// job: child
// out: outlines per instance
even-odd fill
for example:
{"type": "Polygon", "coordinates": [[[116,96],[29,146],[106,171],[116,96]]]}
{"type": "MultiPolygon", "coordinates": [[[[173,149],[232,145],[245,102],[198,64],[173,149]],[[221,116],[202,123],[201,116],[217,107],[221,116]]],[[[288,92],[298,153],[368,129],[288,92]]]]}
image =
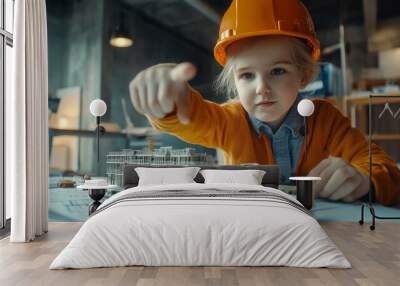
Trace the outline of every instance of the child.
{"type": "MultiPolygon", "coordinates": [[[[219,89],[239,99],[220,105],[203,99],[199,93],[191,88],[187,82],[195,76],[196,70],[191,63],[157,65],[140,72],[130,84],[131,100],[137,111],[146,115],[155,128],[173,134],[187,142],[223,150],[226,164],[258,163],[263,164],[278,164],[282,174],[281,182],[287,183],[290,175],[319,176],[323,179],[315,184],[315,190],[318,196],[334,200],[353,201],[366,195],[369,189],[368,170],[368,144],[363,134],[350,126],[349,120],[327,101],[314,100],[315,113],[307,119],[308,141],[304,142],[302,118],[297,112],[298,92],[314,78],[320,49],[311,18],[306,8],[297,0],[234,0],[222,19],[219,38],[214,51],[215,58],[224,68],[217,81],[219,89]],[[305,161],[303,144],[306,144],[309,155],[305,161]]],[[[400,199],[400,171],[392,160],[377,146],[373,144],[373,183],[377,200],[386,205],[398,203],[400,199]]]]}

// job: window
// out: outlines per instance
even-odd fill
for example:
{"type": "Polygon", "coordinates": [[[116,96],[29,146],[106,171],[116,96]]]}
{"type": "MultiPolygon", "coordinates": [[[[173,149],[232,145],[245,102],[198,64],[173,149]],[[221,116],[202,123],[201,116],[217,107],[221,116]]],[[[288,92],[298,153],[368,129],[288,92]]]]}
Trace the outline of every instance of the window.
{"type": "Polygon", "coordinates": [[[1,235],[7,225],[9,228],[9,219],[11,215],[10,208],[10,194],[6,192],[5,185],[5,163],[4,158],[5,152],[4,148],[5,144],[5,100],[10,95],[12,86],[10,85],[11,77],[11,71],[13,63],[12,52],[13,44],[14,0],[0,0],[0,227],[2,230],[1,235]]]}

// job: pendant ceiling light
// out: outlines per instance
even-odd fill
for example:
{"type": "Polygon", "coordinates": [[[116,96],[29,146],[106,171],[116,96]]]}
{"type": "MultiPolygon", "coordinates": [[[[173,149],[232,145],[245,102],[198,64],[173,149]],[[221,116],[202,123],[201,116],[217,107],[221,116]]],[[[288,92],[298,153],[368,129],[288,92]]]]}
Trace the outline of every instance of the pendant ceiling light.
{"type": "Polygon", "coordinates": [[[123,48],[130,47],[133,43],[133,39],[128,32],[124,25],[123,16],[122,11],[119,18],[119,22],[116,26],[111,36],[110,43],[111,46],[119,48],[123,48]]]}

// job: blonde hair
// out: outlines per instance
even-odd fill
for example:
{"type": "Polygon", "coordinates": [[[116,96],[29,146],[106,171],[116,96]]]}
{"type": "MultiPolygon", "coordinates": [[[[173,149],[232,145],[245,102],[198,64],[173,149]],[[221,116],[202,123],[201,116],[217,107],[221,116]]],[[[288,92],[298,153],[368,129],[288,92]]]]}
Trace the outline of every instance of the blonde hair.
{"type": "MultiPolygon", "coordinates": [[[[317,62],[314,61],[311,56],[311,48],[303,41],[299,39],[291,37],[288,37],[288,40],[291,45],[291,56],[294,63],[300,72],[303,76],[303,86],[305,86],[313,80],[318,75],[319,69],[317,62]]],[[[222,94],[228,98],[232,100],[237,99],[238,96],[235,84],[234,75],[234,61],[229,56],[227,62],[218,76],[214,83],[214,88],[218,94],[222,94]]]]}

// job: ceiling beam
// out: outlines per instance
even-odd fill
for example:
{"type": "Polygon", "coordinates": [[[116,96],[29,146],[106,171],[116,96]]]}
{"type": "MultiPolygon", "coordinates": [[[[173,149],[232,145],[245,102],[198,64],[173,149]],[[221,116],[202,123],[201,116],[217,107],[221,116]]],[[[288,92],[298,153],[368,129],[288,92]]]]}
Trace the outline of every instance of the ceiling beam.
{"type": "Polygon", "coordinates": [[[365,29],[368,36],[372,35],[376,30],[377,24],[377,0],[363,0],[364,21],[365,29]]]}
{"type": "Polygon", "coordinates": [[[220,23],[221,17],[215,9],[203,1],[201,0],[184,0],[186,3],[198,11],[214,23],[218,25],[220,23]]]}
{"type": "Polygon", "coordinates": [[[213,52],[211,48],[211,50],[207,47],[206,47],[191,39],[186,36],[176,32],[176,29],[170,28],[166,26],[162,23],[160,22],[156,19],[151,17],[146,14],[141,10],[128,4],[129,5],[125,5],[123,9],[138,16],[144,21],[149,24],[164,32],[165,32],[176,39],[181,40],[192,46],[208,56],[212,56],[213,52]]]}

